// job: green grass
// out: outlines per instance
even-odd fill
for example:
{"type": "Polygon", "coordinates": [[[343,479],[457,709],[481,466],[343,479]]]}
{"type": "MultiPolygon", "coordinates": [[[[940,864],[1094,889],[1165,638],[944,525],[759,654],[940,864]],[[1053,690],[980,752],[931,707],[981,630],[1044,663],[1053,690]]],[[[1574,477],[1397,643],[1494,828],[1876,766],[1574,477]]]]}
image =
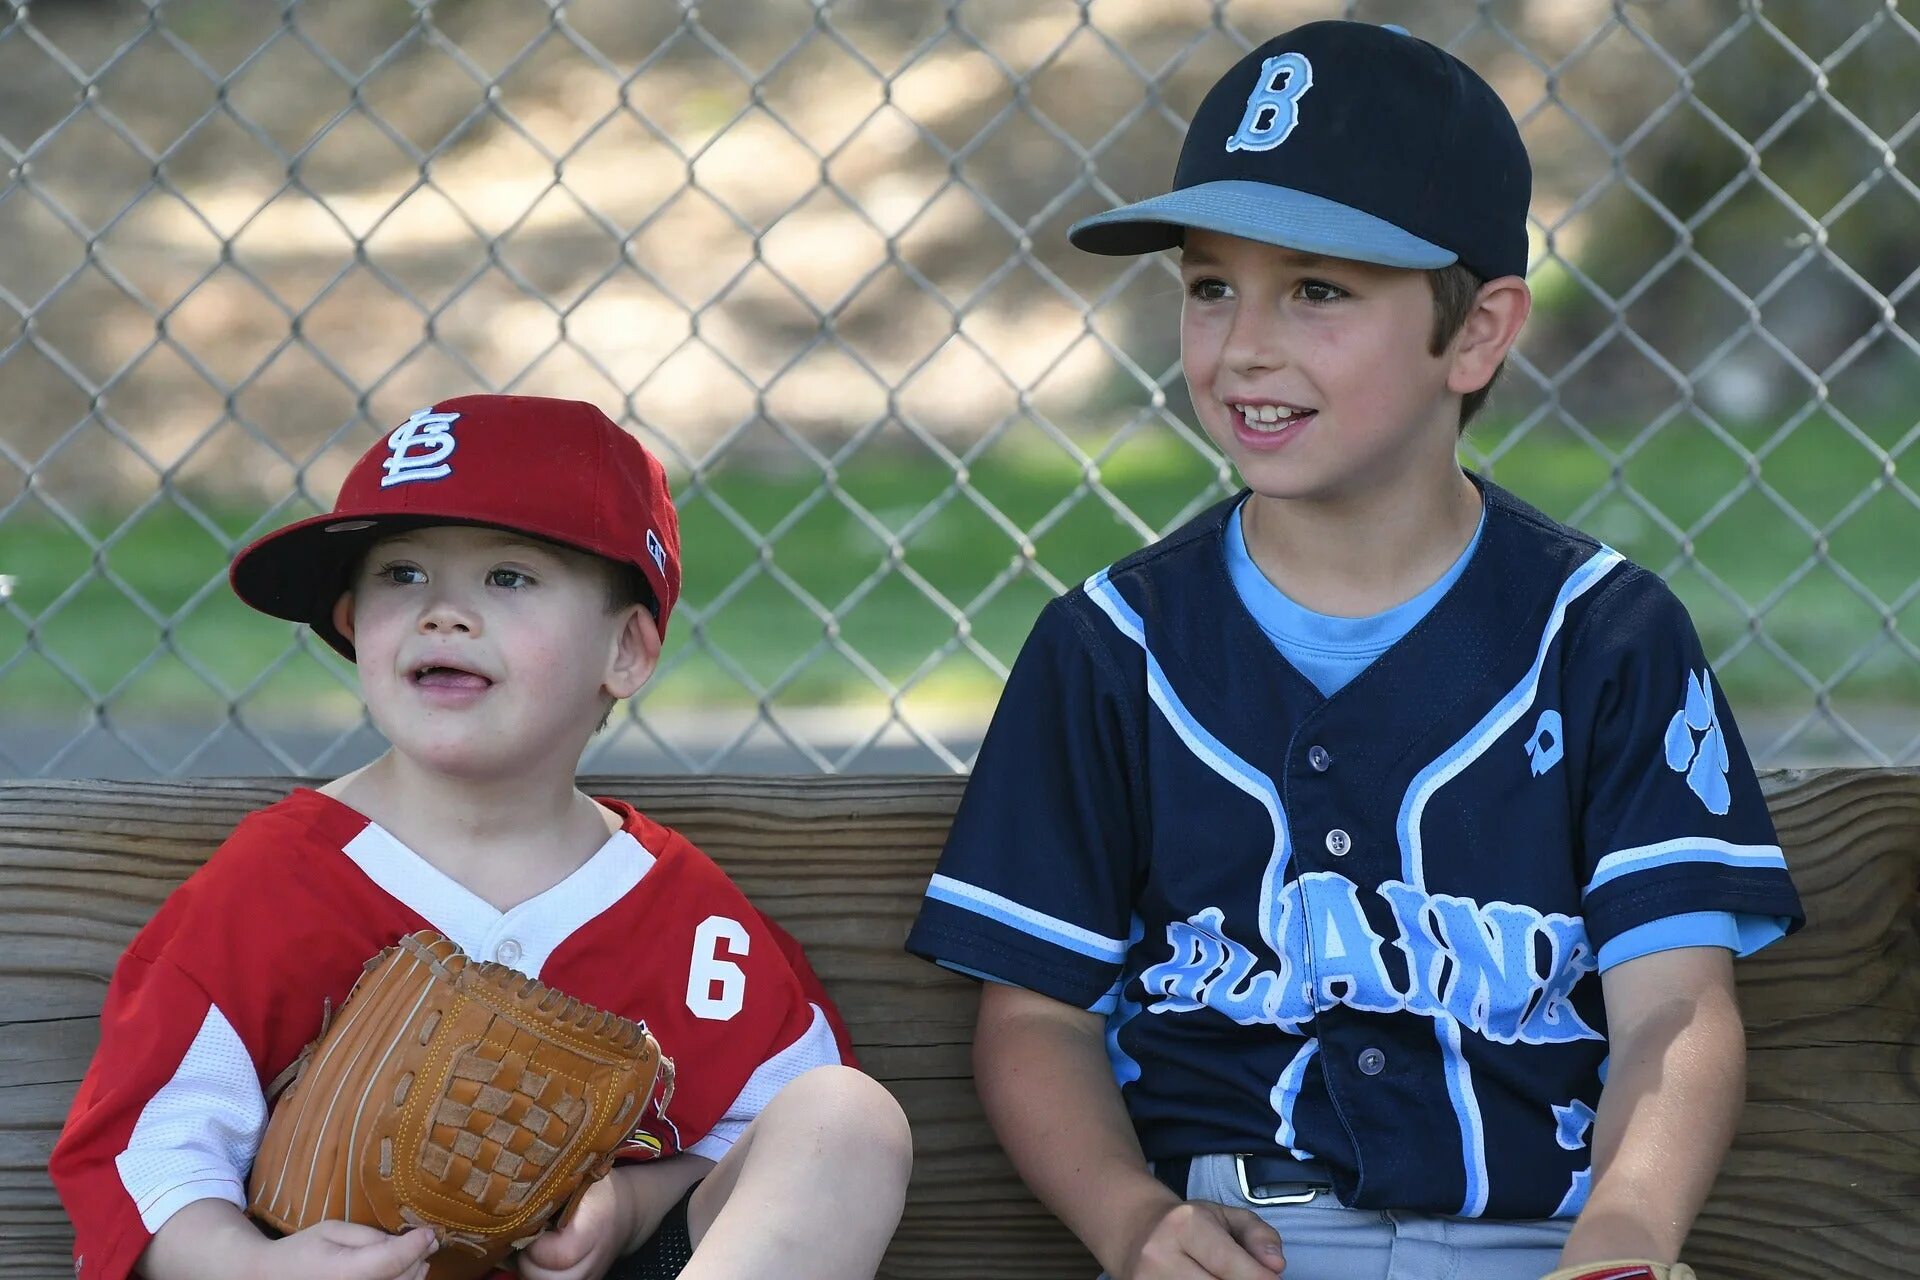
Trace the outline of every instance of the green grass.
{"type": "MultiPolygon", "coordinates": [[[[1080,498],[1027,548],[966,495],[949,494],[953,473],[927,455],[856,457],[835,475],[842,493],[870,514],[862,520],[811,471],[784,474],[731,463],[681,492],[689,580],[651,700],[684,706],[752,702],[752,685],[776,686],[783,706],[880,699],[844,645],[894,685],[912,683],[908,709],[982,710],[995,694],[997,675],[973,653],[952,647],[954,622],[912,579],[970,614],[969,639],[1001,663],[1010,662],[1049,591],[1040,570],[1069,585],[1140,544],[1138,534],[1087,488],[1078,466],[1051,445],[995,450],[968,470],[970,492],[1026,529],[1080,498]],[[830,627],[787,589],[790,582],[839,619],[830,627]],[[891,564],[887,535],[899,540],[899,560],[891,564]]],[[[1711,513],[1750,477],[1746,459],[1697,425],[1674,423],[1619,463],[1619,476],[1680,531],[1678,535],[1622,494],[1589,505],[1614,468],[1578,437],[1543,427],[1510,442],[1500,427],[1475,431],[1467,456],[1493,460],[1492,476],[1560,518],[1585,510],[1581,523],[1639,562],[1670,576],[1716,656],[1748,632],[1746,609],[1725,599],[1708,574],[1753,608],[1769,600],[1762,626],[1784,658],[1750,642],[1720,670],[1739,706],[1804,703],[1807,693],[1791,662],[1826,680],[1876,638],[1880,649],[1837,686],[1836,700],[1920,706],[1920,666],[1885,641],[1888,627],[1920,646],[1920,604],[1888,620],[1846,580],[1888,602],[1914,587],[1920,510],[1887,488],[1825,538],[1826,563],[1782,591],[1819,543],[1756,490],[1711,513]]],[[[267,716],[352,711],[351,673],[312,643],[285,662],[294,630],[241,607],[220,584],[227,548],[178,506],[162,503],[125,528],[126,512],[86,511],[85,526],[109,544],[95,557],[83,539],[29,500],[0,522],[0,572],[17,577],[13,611],[0,611],[0,713],[84,710],[92,700],[42,655],[49,652],[96,692],[115,691],[117,715],[222,714],[221,697],[179,656],[147,661],[164,639],[233,689],[264,682],[248,707],[267,716]],[[147,602],[145,610],[105,579],[73,586],[93,563],[147,602]]],[[[1824,419],[1809,420],[1758,461],[1753,476],[1823,529],[1884,473],[1877,457],[1824,419]]],[[[1100,466],[1099,482],[1148,523],[1160,528],[1218,489],[1215,466],[1166,433],[1132,441],[1100,466]]],[[[202,507],[228,539],[240,538],[259,512],[219,505],[202,507]]],[[[1743,447],[1764,449],[1767,432],[1743,431],[1743,447]]],[[[1901,439],[1892,427],[1877,435],[1889,449],[1901,439]]]]}

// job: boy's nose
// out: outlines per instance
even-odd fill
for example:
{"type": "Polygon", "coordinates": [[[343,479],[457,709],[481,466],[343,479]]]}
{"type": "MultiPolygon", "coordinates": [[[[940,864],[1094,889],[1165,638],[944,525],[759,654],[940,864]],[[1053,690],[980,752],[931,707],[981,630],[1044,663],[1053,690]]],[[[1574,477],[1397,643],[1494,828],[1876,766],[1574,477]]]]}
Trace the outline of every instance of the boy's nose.
{"type": "Polygon", "coordinates": [[[478,630],[478,616],[476,612],[464,606],[459,602],[443,595],[433,600],[422,612],[419,625],[423,633],[471,633],[478,630]]]}
{"type": "Polygon", "coordinates": [[[1259,372],[1285,364],[1284,345],[1280,322],[1252,308],[1242,307],[1236,312],[1221,351],[1223,363],[1236,372],[1259,372]]]}

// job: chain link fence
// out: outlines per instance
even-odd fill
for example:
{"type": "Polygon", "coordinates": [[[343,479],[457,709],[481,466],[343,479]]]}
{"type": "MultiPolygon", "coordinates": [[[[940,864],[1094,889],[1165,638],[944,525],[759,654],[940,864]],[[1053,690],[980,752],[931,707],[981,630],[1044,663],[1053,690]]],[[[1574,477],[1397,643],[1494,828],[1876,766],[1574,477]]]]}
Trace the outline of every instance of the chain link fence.
{"type": "Polygon", "coordinates": [[[1536,163],[1534,319],[1505,384],[1462,448],[1467,462],[1669,577],[1693,611],[1757,757],[1768,762],[1920,759],[1920,496],[1916,496],[1920,33],[1892,0],[1235,3],[1170,0],[746,0],[637,6],[614,0],[8,1],[0,18],[0,771],[12,775],[339,772],[378,750],[346,669],[320,644],[238,607],[223,586],[226,559],[258,532],[325,507],[351,459],[414,408],[474,388],[566,395],[598,402],[669,459],[683,511],[689,584],[657,679],[591,748],[590,768],[815,770],[965,768],[1013,654],[1044,599],[1230,492],[1234,479],[1189,422],[1176,358],[1177,278],[1165,260],[1095,260],[1064,245],[1074,218],[1163,188],[1188,112],[1238,52],[1297,22],[1338,14],[1405,25],[1481,68],[1515,110],[1536,163]]]}

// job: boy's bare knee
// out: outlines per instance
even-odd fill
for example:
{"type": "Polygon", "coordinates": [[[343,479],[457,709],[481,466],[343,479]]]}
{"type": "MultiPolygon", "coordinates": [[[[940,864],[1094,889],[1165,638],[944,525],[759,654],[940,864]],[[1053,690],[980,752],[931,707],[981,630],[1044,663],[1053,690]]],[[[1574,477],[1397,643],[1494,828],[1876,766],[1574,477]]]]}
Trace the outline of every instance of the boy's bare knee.
{"type": "Polygon", "coordinates": [[[834,1150],[837,1157],[848,1156],[883,1164],[897,1164],[904,1170],[912,1161],[912,1139],[908,1121],[896,1098],[883,1086],[856,1068],[835,1065],[816,1068],[803,1074],[781,1090],[769,1107],[794,1112],[817,1130],[819,1141],[834,1150]]]}

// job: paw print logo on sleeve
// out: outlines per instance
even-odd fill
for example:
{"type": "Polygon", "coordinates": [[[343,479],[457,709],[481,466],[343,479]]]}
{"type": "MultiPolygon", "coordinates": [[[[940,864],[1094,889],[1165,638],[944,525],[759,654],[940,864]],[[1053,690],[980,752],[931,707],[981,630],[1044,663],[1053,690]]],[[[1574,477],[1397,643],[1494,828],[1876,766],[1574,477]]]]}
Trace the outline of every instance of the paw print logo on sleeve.
{"type": "Polygon", "coordinates": [[[1724,734],[1718,722],[1709,674],[1703,669],[1686,677],[1683,707],[1672,716],[1665,734],[1665,761],[1674,772],[1684,773],[1689,787],[1712,814],[1725,815],[1730,809],[1731,799],[1728,781],[1729,762],[1724,734]]]}

